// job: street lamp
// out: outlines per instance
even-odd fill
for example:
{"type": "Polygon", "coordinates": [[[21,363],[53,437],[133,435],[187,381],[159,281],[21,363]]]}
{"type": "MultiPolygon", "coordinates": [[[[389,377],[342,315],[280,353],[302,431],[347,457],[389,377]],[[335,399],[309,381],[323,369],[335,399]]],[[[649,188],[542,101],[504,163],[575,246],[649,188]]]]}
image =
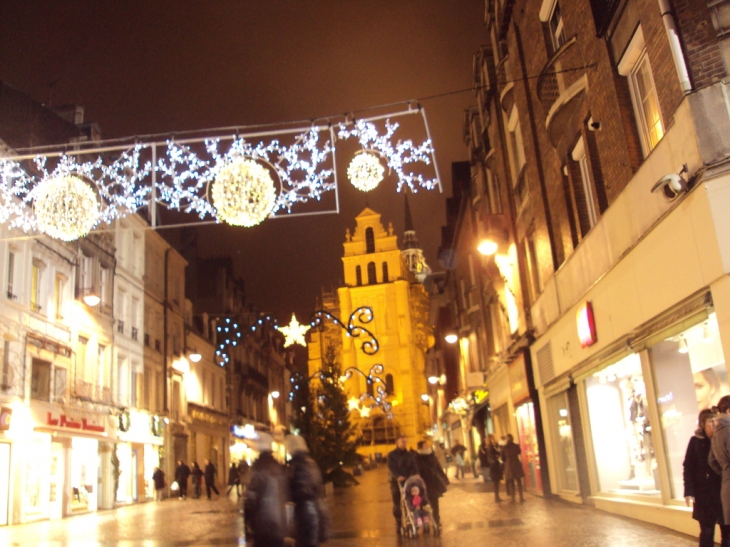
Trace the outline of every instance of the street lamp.
{"type": "Polygon", "coordinates": [[[458,337],[457,334],[453,333],[448,333],[444,338],[446,342],[450,344],[454,344],[458,341],[458,337]]]}
{"type": "Polygon", "coordinates": [[[427,394],[425,393],[421,395],[421,399],[424,404],[428,404],[430,399],[430,396],[427,394]]]}
{"type": "Polygon", "coordinates": [[[439,382],[439,377],[437,376],[429,376],[428,379],[429,384],[434,385],[438,384],[439,382]]]}
{"type": "Polygon", "coordinates": [[[100,298],[97,294],[91,293],[84,295],[83,299],[85,304],[91,307],[93,307],[97,306],[100,302],[100,298]]]}
{"type": "Polygon", "coordinates": [[[271,392],[271,397],[274,399],[278,399],[280,395],[280,392],[275,390],[271,392]]]}
{"type": "Polygon", "coordinates": [[[199,362],[202,358],[202,355],[194,349],[193,351],[192,349],[188,356],[190,361],[194,362],[195,363],[199,362]]]}
{"type": "Polygon", "coordinates": [[[477,248],[480,253],[485,256],[490,256],[494,255],[497,251],[499,246],[497,242],[491,239],[483,239],[479,244],[477,248]]]}

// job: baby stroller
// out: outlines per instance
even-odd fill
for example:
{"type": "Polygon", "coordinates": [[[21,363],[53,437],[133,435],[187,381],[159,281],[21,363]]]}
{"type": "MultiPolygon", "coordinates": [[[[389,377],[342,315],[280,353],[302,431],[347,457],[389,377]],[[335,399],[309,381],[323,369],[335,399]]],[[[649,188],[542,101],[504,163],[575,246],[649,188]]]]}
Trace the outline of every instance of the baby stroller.
{"type": "Polygon", "coordinates": [[[434,526],[433,519],[428,501],[425,483],[419,475],[414,475],[405,480],[400,487],[401,499],[401,535],[409,537],[417,537],[419,533],[419,529],[422,529],[424,534],[433,533],[435,536],[438,532],[438,527],[434,526]],[[418,487],[418,494],[420,497],[420,506],[416,507],[414,505],[413,487],[418,487]]]}

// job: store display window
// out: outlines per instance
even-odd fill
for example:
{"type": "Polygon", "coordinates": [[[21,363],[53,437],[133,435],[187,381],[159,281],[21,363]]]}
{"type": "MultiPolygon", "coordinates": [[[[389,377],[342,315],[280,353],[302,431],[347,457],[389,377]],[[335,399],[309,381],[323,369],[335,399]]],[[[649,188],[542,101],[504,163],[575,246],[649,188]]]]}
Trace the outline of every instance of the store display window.
{"type": "Polygon", "coordinates": [[[97,509],[96,494],[98,463],[98,440],[76,437],[72,438],[71,474],[71,511],[93,511],[97,509]]]}
{"type": "Polygon", "coordinates": [[[558,490],[575,492],[579,490],[571,420],[568,402],[567,392],[563,392],[547,399],[550,432],[552,439],[557,474],[558,490]]]}
{"type": "Polygon", "coordinates": [[[526,488],[535,489],[542,491],[540,468],[540,457],[535,426],[534,409],[534,404],[529,402],[518,406],[515,410],[517,421],[519,442],[521,450],[521,455],[523,467],[525,474],[525,484],[526,488]]]}
{"type": "Polygon", "coordinates": [[[688,443],[696,430],[699,411],[717,404],[721,397],[730,393],[728,379],[716,316],[713,312],[706,320],[675,336],[670,337],[652,347],[650,353],[656,379],[657,398],[662,424],[673,498],[683,501],[683,463],[688,443]]]}
{"type": "Polygon", "coordinates": [[[631,354],[620,361],[605,368],[586,379],[586,393],[600,492],[635,495],[645,497],[660,497],[660,490],[657,466],[654,449],[654,432],[650,420],[645,381],[639,354],[631,354]]]}

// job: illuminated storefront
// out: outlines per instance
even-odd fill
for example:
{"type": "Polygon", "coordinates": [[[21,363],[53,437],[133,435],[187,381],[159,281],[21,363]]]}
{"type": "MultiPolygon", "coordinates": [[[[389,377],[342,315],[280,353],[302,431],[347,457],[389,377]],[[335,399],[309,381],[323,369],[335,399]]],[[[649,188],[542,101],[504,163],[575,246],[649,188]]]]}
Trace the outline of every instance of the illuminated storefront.
{"type": "Polygon", "coordinates": [[[188,427],[189,434],[188,445],[188,457],[191,461],[197,461],[202,469],[206,458],[216,466],[218,473],[217,482],[225,482],[227,478],[227,470],[229,459],[229,420],[227,415],[203,406],[189,402],[187,406],[189,422],[188,427]]]}
{"type": "Polygon", "coordinates": [[[155,467],[160,466],[159,450],[163,443],[162,437],[154,434],[156,430],[153,426],[153,415],[134,410],[129,410],[121,414],[118,418],[118,442],[116,446],[116,455],[118,460],[119,472],[118,487],[116,493],[116,502],[121,503],[133,503],[153,499],[154,495],[154,488],[152,484],[152,477],[155,467]]]}

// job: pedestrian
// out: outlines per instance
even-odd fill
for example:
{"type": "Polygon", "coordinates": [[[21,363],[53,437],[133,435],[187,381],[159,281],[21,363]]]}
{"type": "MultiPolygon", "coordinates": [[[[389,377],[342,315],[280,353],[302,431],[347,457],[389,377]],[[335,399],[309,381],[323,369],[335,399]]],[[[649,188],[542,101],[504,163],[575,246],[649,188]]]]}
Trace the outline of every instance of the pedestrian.
{"type": "Polygon", "coordinates": [[[249,473],[249,464],[244,458],[239,461],[238,467],[239,479],[243,489],[245,491],[246,487],[248,483],[249,473]]]}
{"type": "Polygon", "coordinates": [[[417,451],[416,462],[418,473],[425,483],[427,495],[431,505],[434,522],[434,526],[440,529],[441,525],[439,503],[439,498],[446,492],[449,481],[447,476],[443,468],[435,455],[435,451],[431,449],[426,441],[420,441],[417,445],[418,449],[417,451]]]}
{"type": "Polygon", "coordinates": [[[488,481],[489,471],[488,454],[489,440],[487,436],[483,437],[483,438],[477,453],[477,457],[479,461],[481,472],[485,483],[488,481]]]}
{"type": "Polygon", "coordinates": [[[503,502],[499,495],[500,483],[503,478],[502,448],[493,435],[489,435],[487,439],[487,447],[486,454],[489,471],[490,479],[494,487],[494,496],[495,502],[503,502]]]}
{"type": "Polygon", "coordinates": [[[202,478],[204,474],[197,461],[193,462],[191,471],[193,490],[193,499],[199,499],[202,493],[201,486],[202,478]]]}
{"type": "Polygon", "coordinates": [[[329,538],[330,520],[324,499],[325,495],[321,473],[317,465],[309,455],[308,448],[304,439],[297,435],[288,435],[286,439],[287,451],[291,457],[289,464],[289,486],[291,499],[295,505],[294,513],[296,529],[296,547],[315,547],[329,538]]]}
{"type": "Polygon", "coordinates": [[[228,474],[228,482],[227,480],[228,487],[227,494],[228,496],[235,485],[237,497],[240,497],[240,479],[238,469],[235,463],[231,462],[228,474]]]}
{"type": "Polygon", "coordinates": [[[515,501],[515,483],[517,486],[521,504],[525,501],[523,494],[523,484],[522,480],[525,476],[521,460],[521,449],[519,445],[515,443],[511,434],[506,434],[506,442],[502,450],[502,455],[504,463],[504,476],[507,494],[511,496],[513,504],[515,501]]]}
{"type": "Polygon", "coordinates": [[[165,478],[165,474],[160,467],[155,467],[152,477],[154,483],[155,491],[155,501],[163,501],[164,493],[164,489],[166,485],[165,478]]]}
{"type": "Polygon", "coordinates": [[[175,472],[175,480],[178,484],[179,490],[179,499],[181,500],[186,499],[187,493],[187,489],[188,477],[190,476],[191,472],[190,468],[181,460],[178,460],[177,465],[175,472]]]}
{"type": "Polygon", "coordinates": [[[465,464],[464,455],[467,449],[457,440],[454,445],[451,449],[451,453],[454,458],[454,460],[456,467],[456,471],[455,478],[459,478],[460,473],[463,480],[465,477],[465,473],[464,468],[465,464]]]}
{"type": "Polygon", "coordinates": [[[722,477],[721,490],[721,503],[723,510],[723,521],[730,524],[730,406],[730,395],[726,395],[720,399],[717,406],[720,415],[715,424],[715,428],[711,440],[711,452],[709,458],[709,463],[712,469],[722,477]]]}
{"type": "Polygon", "coordinates": [[[440,442],[433,445],[433,451],[436,458],[444,473],[447,473],[448,469],[448,465],[446,453],[443,443],[440,442]]]}
{"type": "Polygon", "coordinates": [[[388,477],[393,506],[392,512],[396,522],[396,530],[399,535],[402,533],[401,524],[402,524],[401,497],[400,489],[404,481],[411,476],[417,474],[418,470],[413,453],[408,451],[407,446],[407,439],[405,435],[400,435],[396,441],[396,448],[387,455],[388,477]]]}
{"type": "Polygon", "coordinates": [[[724,524],[721,496],[722,477],[711,468],[708,461],[715,427],[715,413],[710,409],[704,409],[699,413],[698,422],[698,428],[689,442],[684,462],[684,494],[687,505],[693,508],[692,516],[700,524],[699,547],[714,547],[714,540],[715,526],[719,523],[722,537],[722,547],[730,547],[730,526],[724,524]]]}
{"type": "Polygon", "coordinates": [[[249,485],[246,491],[244,505],[244,517],[246,526],[253,536],[253,547],[283,547],[287,526],[286,512],[285,505],[288,500],[288,480],[285,470],[274,458],[271,451],[272,437],[267,433],[259,432],[256,446],[261,454],[251,467],[251,475],[249,485]]]}
{"type": "Polygon", "coordinates": [[[215,465],[205,458],[204,478],[205,482],[208,501],[211,499],[211,489],[216,495],[220,495],[215,483],[217,472],[215,465]]]}

